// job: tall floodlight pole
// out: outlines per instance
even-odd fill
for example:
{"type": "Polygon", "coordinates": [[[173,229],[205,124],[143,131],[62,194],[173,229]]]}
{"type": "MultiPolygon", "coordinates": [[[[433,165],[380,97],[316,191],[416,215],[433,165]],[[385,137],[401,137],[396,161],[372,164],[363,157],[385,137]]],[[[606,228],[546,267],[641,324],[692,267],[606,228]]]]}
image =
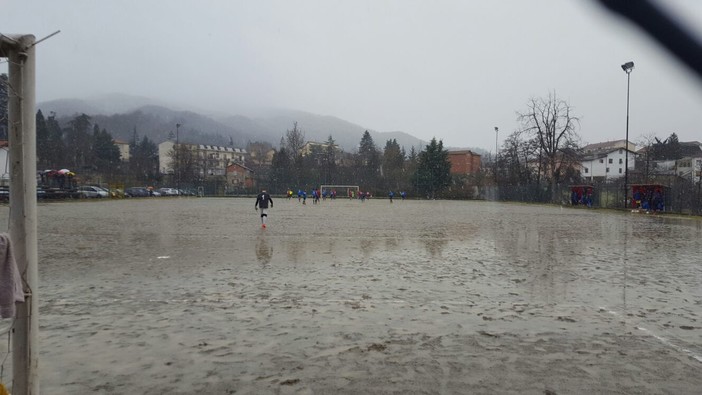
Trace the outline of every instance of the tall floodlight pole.
{"type": "Polygon", "coordinates": [[[179,153],[180,149],[179,142],[179,128],[181,125],[180,123],[176,123],[176,153],[175,157],[176,161],[176,189],[178,190],[178,194],[180,194],[180,170],[179,153]]]}
{"type": "Polygon", "coordinates": [[[498,163],[497,165],[498,159],[498,143],[499,129],[498,127],[494,127],[494,128],[496,135],[496,139],[495,162],[494,170],[495,174],[495,179],[497,182],[497,175],[498,163]]]}
{"type": "Polygon", "coordinates": [[[624,71],[627,75],[627,99],[626,122],[626,128],[625,151],[625,170],[624,193],[624,208],[627,209],[628,197],[628,153],[629,143],[628,139],[629,131],[629,110],[630,74],[634,67],[633,61],[631,61],[626,63],[621,66],[624,71]]]}

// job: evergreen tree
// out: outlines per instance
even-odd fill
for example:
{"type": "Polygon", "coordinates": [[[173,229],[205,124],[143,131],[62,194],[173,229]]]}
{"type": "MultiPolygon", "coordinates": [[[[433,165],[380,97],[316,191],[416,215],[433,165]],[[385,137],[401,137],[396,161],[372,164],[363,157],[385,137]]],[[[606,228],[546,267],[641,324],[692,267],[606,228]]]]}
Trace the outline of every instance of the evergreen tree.
{"type": "Polygon", "coordinates": [[[46,164],[47,169],[59,169],[69,167],[66,158],[66,145],[64,139],[64,132],[56,119],[56,113],[51,112],[49,117],[47,118],[46,122],[48,145],[46,164]]]}
{"type": "Polygon", "coordinates": [[[320,145],[315,144],[308,147],[308,149],[304,156],[302,156],[302,170],[300,174],[301,184],[309,186],[318,185],[322,182],[325,175],[326,168],[325,163],[325,149],[320,145]]]}
{"type": "Polygon", "coordinates": [[[119,148],[114,144],[114,140],[111,134],[104,129],[101,130],[97,124],[94,126],[93,139],[93,150],[94,164],[98,171],[105,173],[113,173],[119,166],[120,162],[120,155],[119,148]]]}
{"type": "Polygon", "coordinates": [[[324,183],[336,183],[337,170],[336,165],[336,149],[335,141],[330,134],[326,142],[325,141],[326,146],[324,149],[323,157],[324,179],[324,183]]]}
{"type": "Polygon", "coordinates": [[[676,133],[673,133],[663,141],[655,137],[655,142],[651,147],[651,159],[656,160],[676,160],[682,158],[682,148],[680,144],[676,133]]]}
{"type": "Polygon", "coordinates": [[[385,182],[387,188],[397,190],[403,183],[403,179],[405,156],[404,152],[395,139],[387,140],[383,153],[382,162],[382,173],[386,183],[385,182]]]}
{"type": "Polygon", "coordinates": [[[417,191],[430,198],[434,198],[437,194],[450,185],[451,181],[451,177],[450,173],[451,165],[448,156],[448,151],[443,149],[443,143],[440,139],[437,144],[436,138],[432,138],[430,143],[418,156],[418,162],[416,171],[413,179],[417,191]]]}
{"type": "Polygon", "coordinates": [[[358,181],[362,188],[370,189],[377,188],[377,183],[380,166],[380,156],[379,151],[375,145],[373,139],[367,129],[364,133],[360,142],[358,156],[358,181]]]}
{"type": "Polygon", "coordinates": [[[147,182],[157,177],[158,171],[158,148],[156,144],[145,136],[140,140],[138,140],[138,134],[135,127],[134,130],[133,138],[130,142],[130,159],[129,163],[131,174],[136,180],[147,182]]]}
{"type": "Polygon", "coordinates": [[[52,148],[49,139],[49,132],[46,120],[41,110],[38,110],[36,116],[36,139],[37,161],[37,169],[48,169],[50,166],[50,160],[52,148]]]}
{"type": "Polygon", "coordinates": [[[289,154],[286,147],[282,146],[276,153],[275,151],[272,161],[272,167],[270,175],[270,179],[271,191],[280,192],[287,188],[299,188],[299,185],[290,185],[294,183],[292,176],[292,165],[289,154]]]}
{"type": "Polygon", "coordinates": [[[91,126],[91,119],[87,114],[82,114],[77,116],[69,122],[66,135],[66,146],[68,163],[76,171],[92,163],[92,149],[91,151],[92,140],[90,132],[91,126]]]}

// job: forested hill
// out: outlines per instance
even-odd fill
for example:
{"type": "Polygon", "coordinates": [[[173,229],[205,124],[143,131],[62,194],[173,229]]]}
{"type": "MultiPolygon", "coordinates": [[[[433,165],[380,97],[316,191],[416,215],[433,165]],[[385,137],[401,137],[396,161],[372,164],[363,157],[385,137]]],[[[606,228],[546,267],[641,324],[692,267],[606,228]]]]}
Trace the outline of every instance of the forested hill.
{"type": "MultiPolygon", "coordinates": [[[[347,153],[356,150],[365,128],[339,118],[289,110],[271,110],[261,111],[255,116],[207,116],[197,112],[173,110],[160,105],[148,104],[131,109],[124,104],[113,108],[128,110],[123,112],[109,113],[105,104],[73,99],[67,99],[41,103],[37,107],[47,116],[54,111],[60,123],[65,125],[77,115],[84,113],[91,116],[93,123],[107,130],[115,139],[129,141],[133,137],[135,129],[139,138],[146,136],[157,144],[176,134],[176,124],[180,124],[178,138],[184,142],[226,146],[245,147],[248,142],[259,141],[271,142],[276,147],[287,130],[292,129],[295,122],[305,135],[306,140],[322,142],[327,140],[330,135],[347,153]]],[[[390,132],[382,133],[369,130],[378,148],[383,149],[387,140],[394,139],[408,151],[413,146],[418,149],[426,143],[406,133],[400,132],[390,132]]]]}

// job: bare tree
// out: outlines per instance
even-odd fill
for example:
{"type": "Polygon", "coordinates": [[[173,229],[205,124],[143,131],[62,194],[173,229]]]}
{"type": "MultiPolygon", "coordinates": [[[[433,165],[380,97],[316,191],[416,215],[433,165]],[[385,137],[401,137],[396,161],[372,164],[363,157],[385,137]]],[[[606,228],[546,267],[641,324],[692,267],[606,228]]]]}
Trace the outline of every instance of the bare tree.
{"type": "Polygon", "coordinates": [[[638,146],[642,147],[643,158],[643,172],[644,182],[648,181],[651,174],[651,160],[654,153],[654,146],[658,140],[655,133],[651,132],[646,134],[642,134],[639,138],[637,142],[638,146]]]}
{"type": "Polygon", "coordinates": [[[174,174],[173,175],[175,185],[180,188],[182,183],[189,184],[196,180],[199,168],[198,161],[195,154],[188,144],[174,145],[172,149],[168,151],[167,155],[171,160],[174,174]]]}
{"type": "Polygon", "coordinates": [[[522,135],[519,131],[515,131],[508,136],[503,143],[500,157],[498,161],[498,169],[502,170],[499,179],[503,182],[509,185],[513,185],[528,184],[534,180],[534,173],[539,169],[533,169],[529,164],[538,161],[538,148],[534,139],[528,140],[522,139],[522,135]]]}
{"type": "MultiPolygon", "coordinates": [[[[281,147],[281,152],[283,147],[289,156],[289,161],[293,166],[291,174],[292,181],[297,185],[300,185],[304,177],[304,163],[302,152],[305,142],[305,136],[303,131],[298,127],[298,123],[294,121],[294,126],[292,130],[287,130],[284,141],[285,145],[281,147]]],[[[282,138],[280,143],[283,143],[282,138]]]]}
{"type": "Polygon", "coordinates": [[[297,122],[294,122],[294,126],[292,130],[287,130],[286,132],[285,141],[286,147],[291,155],[294,157],[290,159],[295,159],[296,155],[301,155],[301,151],[304,146],[305,142],[305,137],[304,133],[298,126],[297,122]]]}
{"type": "Polygon", "coordinates": [[[545,98],[530,98],[527,104],[527,111],[518,113],[518,120],[522,125],[521,132],[531,135],[536,140],[544,166],[543,173],[550,183],[552,200],[556,201],[556,186],[567,167],[572,165],[572,158],[578,145],[579,137],[576,129],[579,124],[579,117],[575,116],[569,103],[557,97],[556,93],[552,92],[545,98]]]}

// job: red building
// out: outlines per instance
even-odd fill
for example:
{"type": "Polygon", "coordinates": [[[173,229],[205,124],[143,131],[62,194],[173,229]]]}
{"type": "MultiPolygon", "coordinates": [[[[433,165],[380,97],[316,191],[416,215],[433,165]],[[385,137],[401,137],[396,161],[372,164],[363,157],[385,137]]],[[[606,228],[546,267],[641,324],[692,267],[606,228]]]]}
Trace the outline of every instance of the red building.
{"type": "Polygon", "coordinates": [[[238,163],[233,163],[226,167],[226,177],[229,190],[234,190],[242,189],[251,190],[254,188],[254,172],[247,167],[238,163]]]}
{"type": "Polygon", "coordinates": [[[469,150],[462,150],[458,151],[449,151],[448,154],[451,165],[451,169],[450,171],[452,175],[467,175],[476,174],[479,172],[481,163],[481,155],[475,153],[469,150]]]}

